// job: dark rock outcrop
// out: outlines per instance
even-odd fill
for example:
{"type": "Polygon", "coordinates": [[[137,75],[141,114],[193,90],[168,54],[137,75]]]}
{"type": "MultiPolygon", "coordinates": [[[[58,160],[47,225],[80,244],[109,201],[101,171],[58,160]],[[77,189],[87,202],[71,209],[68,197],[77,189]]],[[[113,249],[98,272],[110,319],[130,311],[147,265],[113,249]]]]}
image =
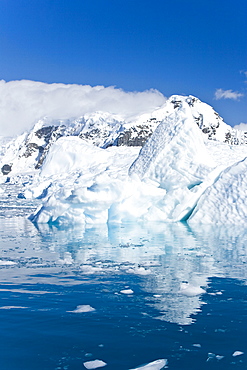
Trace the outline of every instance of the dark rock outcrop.
{"type": "Polygon", "coordinates": [[[153,131],[152,126],[151,126],[147,124],[142,124],[144,125],[138,125],[130,128],[121,132],[115,141],[115,145],[118,146],[144,146],[144,145],[148,139],[153,133],[153,131]]]}
{"type": "Polygon", "coordinates": [[[10,173],[12,168],[12,166],[8,164],[6,164],[2,166],[1,170],[3,175],[6,175],[10,173]]]}

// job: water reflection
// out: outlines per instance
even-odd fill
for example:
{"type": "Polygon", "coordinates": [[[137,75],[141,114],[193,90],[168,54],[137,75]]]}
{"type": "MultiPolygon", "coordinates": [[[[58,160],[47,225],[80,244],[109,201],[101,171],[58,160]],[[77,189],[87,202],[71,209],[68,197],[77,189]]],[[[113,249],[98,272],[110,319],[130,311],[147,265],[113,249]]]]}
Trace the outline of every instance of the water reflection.
{"type": "MultiPolygon", "coordinates": [[[[1,279],[3,283],[14,283],[18,280],[34,282],[38,272],[38,282],[42,279],[42,274],[50,277],[50,283],[64,284],[64,280],[59,280],[59,271],[66,270],[71,276],[67,283],[78,283],[78,276],[92,276],[96,274],[123,274],[138,276],[138,285],[150,296],[146,304],[151,305],[157,310],[156,318],[170,322],[184,325],[192,323],[204,302],[203,298],[209,288],[209,277],[223,277],[240,279],[245,284],[247,279],[247,252],[246,248],[247,232],[244,228],[203,226],[198,229],[189,227],[184,223],[174,224],[152,223],[143,225],[135,223],[120,225],[105,225],[84,229],[80,226],[64,229],[46,225],[35,226],[27,220],[22,218],[1,219],[0,234],[1,240],[0,265],[1,279]],[[75,272],[77,279],[73,280],[75,272]]],[[[222,294],[222,291],[213,292],[209,294],[222,294]]]]}

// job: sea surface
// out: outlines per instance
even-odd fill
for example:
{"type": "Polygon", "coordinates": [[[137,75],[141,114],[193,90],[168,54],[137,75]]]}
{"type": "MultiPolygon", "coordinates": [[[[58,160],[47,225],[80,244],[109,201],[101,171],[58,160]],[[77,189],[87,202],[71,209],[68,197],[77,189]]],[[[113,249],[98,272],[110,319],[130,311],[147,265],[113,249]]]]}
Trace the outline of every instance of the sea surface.
{"type": "MultiPolygon", "coordinates": [[[[172,224],[156,223],[144,224],[132,223],[121,225],[100,225],[85,229],[80,225],[66,228],[46,225],[35,226],[26,217],[36,205],[22,199],[18,199],[10,192],[9,200],[0,200],[0,370],[71,370],[101,367],[110,370],[123,370],[134,369],[157,360],[167,359],[165,367],[172,370],[231,369],[247,369],[247,230],[243,228],[201,226],[192,228],[185,224],[172,224]]],[[[160,361],[145,369],[161,369],[160,361]]]]}

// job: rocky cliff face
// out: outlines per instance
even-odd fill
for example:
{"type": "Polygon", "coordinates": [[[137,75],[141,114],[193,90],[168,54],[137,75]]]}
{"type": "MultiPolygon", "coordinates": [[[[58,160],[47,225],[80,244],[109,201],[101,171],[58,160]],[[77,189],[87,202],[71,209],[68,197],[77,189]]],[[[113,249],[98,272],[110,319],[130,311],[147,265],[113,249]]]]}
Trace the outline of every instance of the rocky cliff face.
{"type": "Polygon", "coordinates": [[[26,141],[24,145],[25,150],[24,153],[20,153],[20,157],[22,156],[26,158],[36,156],[36,160],[35,169],[39,169],[42,165],[45,158],[51,146],[56,140],[64,135],[65,126],[51,126],[43,127],[34,132],[34,135],[28,136],[26,141]],[[40,146],[37,142],[32,142],[34,136],[36,136],[38,140],[42,140],[43,142],[40,146]]]}
{"type": "Polygon", "coordinates": [[[8,175],[20,170],[26,171],[41,168],[42,165],[51,146],[62,136],[77,136],[83,140],[90,142],[94,145],[102,148],[106,148],[110,146],[137,146],[142,147],[151,136],[158,125],[182,106],[189,108],[193,116],[195,123],[205,135],[205,140],[214,140],[224,142],[231,145],[247,145],[247,132],[239,131],[235,130],[225,123],[218,113],[214,111],[212,107],[192,96],[184,96],[174,95],[169,98],[164,106],[150,113],[150,116],[140,117],[137,121],[131,122],[124,122],[121,117],[103,112],[99,112],[74,119],[68,120],[49,120],[47,117],[38,121],[30,132],[22,135],[8,144],[8,147],[1,159],[0,166],[3,175],[8,175]]]}
{"type": "Polygon", "coordinates": [[[138,146],[142,147],[151,136],[153,134],[154,130],[158,125],[161,122],[156,120],[156,118],[150,118],[147,122],[133,126],[120,132],[114,143],[117,146],[138,146]]]}

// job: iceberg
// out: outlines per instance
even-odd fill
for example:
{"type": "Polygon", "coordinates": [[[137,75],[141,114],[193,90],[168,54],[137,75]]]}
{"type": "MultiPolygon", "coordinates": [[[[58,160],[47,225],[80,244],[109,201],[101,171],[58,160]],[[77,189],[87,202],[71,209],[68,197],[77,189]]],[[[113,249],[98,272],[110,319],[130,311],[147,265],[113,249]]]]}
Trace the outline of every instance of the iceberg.
{"type": "Polygon", "coordinates": [[[247,206],[245,194],[246,184],[247,143],[245,132],[232,129],[211,107],[192,96],[186,97],[174,95],[160,108],[127,122],[117,116],[103,112],[91,113],[77,119],[57,120],[44,119],[39,121],[31,131],[7,143],[1,158],[3,181],[8,175],[11,182],[24,184],[23,175],[26,179],[22,197],[41,199],[42,203],[29,218],[35,223],[67,224],[76,223],[84,225],[128,222],[132,221],[145,222],[180,222],[214,224],[226,223],[235,224],[245,224],[247,215],[247,206]]]}
{"type": "Polygon", "coordinates": [[[118,150],[111,148],[104,150],[93,146],[77,138],[71,138],[58,139],[57,145],[49,154],[41,172],[41,179],[43,174],[46,175],[45,180],[50,175],[50,183],[44,203],[36,212],[32,217],[33,221],[39,223],[47,222],[58,223],[82,223],[87,224],[113,222],[120,222],[140,217],[147,212],[147,207],[151,207],[152,203],[161,199],[165,192],[157,187],[141,181],[129,178],[128,173],[128,169],[133,160],[136,156],[136,149],[131,152],[125,148],[118,150]],[[73,148],[77,148],[72,157],[70,151],[65,151],[68,141],[73,148]],[[73,166],[71,166],[74,171],[66,172],[66,164],[70,162],[73,157],[73,166]],[[63,162],[59,162],[60,158],[60,153],[63,153],[63,162]],[[82,153],[86,153],[90,154],[85,156],[83,161],[82,157],[82,153]],[[139,207],[134,207],[138,198],[139,207]],[[61,170],[58,168],[60,163],[61,170]]]}

